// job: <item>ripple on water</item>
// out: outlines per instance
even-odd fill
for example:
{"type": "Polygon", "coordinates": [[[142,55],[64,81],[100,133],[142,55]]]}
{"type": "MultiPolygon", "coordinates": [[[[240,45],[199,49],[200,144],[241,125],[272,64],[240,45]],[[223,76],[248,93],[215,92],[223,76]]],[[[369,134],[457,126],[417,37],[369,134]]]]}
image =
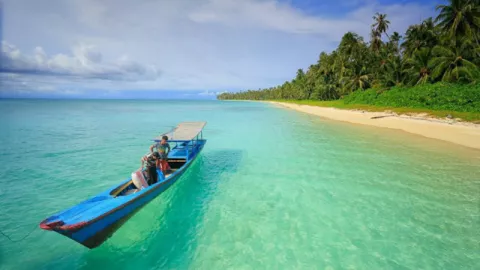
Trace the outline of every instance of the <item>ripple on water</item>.
{"type": "Polygon", "coordinates": [[[480,153],[398,132],[330,121],[259,103],[175,102],[119,101],[75,101],[52,103],[54,101],[0,101],[0,124],[9,128],[0,135],[2,142],[0,156],[4,170],[0,170],[0,208],[7,219],[0,219],[0,229],[17,239],[47,216],[90,197],[128,177],[140,165],[139,159],[148,149],[151,137],[185,119],[208,121],[204,136],[209,140],[200,157],[175,185],[140,211],[111,238],[96,250],[88,250],[60,235],[37,230],[24,242],[12,243],[0,238],[0,260],[4,269],[101,269],[110,268],[133,269],[139,267],[143,269],[251,269],[475,269],[478,264],[480,240],[478,233],[480,181],[477,176],[480,166],[480,153]],[[12,110],[12,106],[26,106],[24,110],[12,110]]]}

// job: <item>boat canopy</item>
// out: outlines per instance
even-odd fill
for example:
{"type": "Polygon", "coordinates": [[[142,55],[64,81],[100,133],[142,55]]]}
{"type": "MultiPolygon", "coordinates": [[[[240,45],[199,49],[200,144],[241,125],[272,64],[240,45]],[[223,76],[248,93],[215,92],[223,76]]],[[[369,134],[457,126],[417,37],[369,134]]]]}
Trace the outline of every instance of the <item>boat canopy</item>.
{"type": "Polygon", "coordinates": [[[156,141],[160,141],[162,137],[162,136],[166,135],[169,139],[167,140],[172,141],[190,141],[194,139],[201,133],[203,129],[206,124],[206,122],[181,122],[173,129],[167,132],[160,135],[153,140],[156,141]]]}

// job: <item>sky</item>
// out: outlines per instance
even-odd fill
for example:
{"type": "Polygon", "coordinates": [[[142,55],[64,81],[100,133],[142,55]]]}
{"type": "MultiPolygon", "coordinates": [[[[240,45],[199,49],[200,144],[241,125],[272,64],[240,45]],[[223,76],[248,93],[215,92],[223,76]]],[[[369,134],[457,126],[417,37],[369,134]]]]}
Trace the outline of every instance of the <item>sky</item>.
{"type": "Polygon", "coordinates": [[[0,0],[2,7],[1,14],[0,97],[111,98],[153,98],[214,99],[217,94],[227,91],[231,92],[275,86],[293,78],[298,68],[306,69],[317,61],[319,54],[323,51],[329,52],[336,48],[343,34],[349,31],[356,32],[368,40],[373,15],[377,12],[386,13],[391,23],[389,32],[397,31],[402,35],[409,26],[436,14],[435,7],[441,0],[196,0],[0,0]]]}

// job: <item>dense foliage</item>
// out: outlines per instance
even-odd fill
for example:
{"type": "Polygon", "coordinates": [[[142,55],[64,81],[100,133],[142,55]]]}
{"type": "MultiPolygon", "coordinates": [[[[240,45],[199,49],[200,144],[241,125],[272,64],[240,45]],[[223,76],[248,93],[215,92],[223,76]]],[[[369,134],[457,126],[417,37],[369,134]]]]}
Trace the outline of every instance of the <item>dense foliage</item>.
{"type": "MultiPolygon", "coordinates": [[[[478,106],[479,98],[478,87],[461,87],[460,84],[477,85],[480,81],[480,0],[450,0],[448,5],[437,5],[438,16],[409,27],[403,37],[398,32],[388,33],[390,23],[386,14],[375,14],[371,28],[371,36],[368,42],[356,33],[349,32],[344,35],[337,49],[330,53],[322,52],[316,64],[311,65],[307,71],[298,70],[295,78],[279,86],[255,91],[251,90],[234,93],[223,93],[217,97],[220,99],[272,100],[276,99],[317,100],[333,100],[345,97],[352,93],[372,88],[383,90],[384,97],[375,100],[375,104],[390,104],[397,103],[403,106],[415,106],[422,104],[430,108],[446,108],[460,110],[462,106],[478,106]],[[418,93],[406,94],[407,100],[400,99],[400,92],[407,91],[409,87],[418,86],[425,84],[431,87],[414,88],[425,90],[424,95],[418,93]],[[453,91],[467,91],[465,100],[462,93],[449,93],[453,91]],[[450,89],[439,90],[442,86],[450,89]],[[448,95],[443,98],[437,95],[448,95]]],[[[371,98],[378,95],[377,89],[347,97],[348,102],[371,98]]]]}
{"type": "Polygon", "coordinates": [[[357,91],[347,96],[343,100],[345,104],[359,104],[374,105],[382,107],[397,107],[426,108],[432,110],[468,112],[480,113],[480,84],[463,84],[445,83],[441,82],[434,84],[424,84],[413,87],[398,86],[394,87],[387,91],[380,91],[377,89],[370,89],[363,91],[357,91]]]}

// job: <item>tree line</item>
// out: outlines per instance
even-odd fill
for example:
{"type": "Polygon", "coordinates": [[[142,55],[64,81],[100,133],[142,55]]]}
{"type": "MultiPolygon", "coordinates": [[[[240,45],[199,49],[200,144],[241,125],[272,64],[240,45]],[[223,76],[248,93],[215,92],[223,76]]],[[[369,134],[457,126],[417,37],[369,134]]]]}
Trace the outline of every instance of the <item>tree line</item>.
{"type": "Polygon", "coordinates": [[[449,0],[447,4],[437,6],[438,15],[434,18],[429,18],[418,24],[409,26],[403,36],[396,32],[388,34],[390,23],[386,14],[376,13],[373,17],[370,40],[366,41],[356,33],[350,32],[344,34],[338,47],[330,53],[322,52],[316,64],[311,65],[305,73],[301,68],[297,72],[295,78],[280,85],[265,89],[243,91],[236,93],[223,93],[216,97],[220,99],[240,99],[257,100],[290,99],[333,100],[341,98],[355,91],[373,88],[388,89],[395,86],[412,87],[417,85],[444,82],[463,84],[479,83],[480,79],[480,0],[449,0]]]}

